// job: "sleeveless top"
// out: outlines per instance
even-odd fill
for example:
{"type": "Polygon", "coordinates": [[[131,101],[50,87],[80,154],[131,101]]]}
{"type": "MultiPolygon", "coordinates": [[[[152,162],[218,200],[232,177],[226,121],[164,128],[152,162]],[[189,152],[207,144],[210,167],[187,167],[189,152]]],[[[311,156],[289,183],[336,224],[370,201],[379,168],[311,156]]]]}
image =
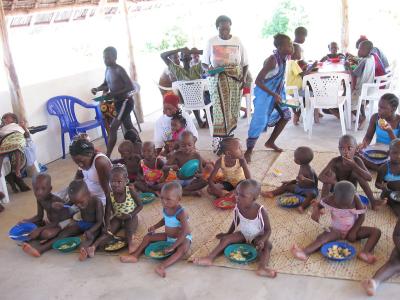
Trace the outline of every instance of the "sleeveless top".
{"type": "Polygon", "coordinates": [[[181,207],[179,207],[175,214],[171,216],[172,215],[168,215],[164,207],[163,211],[163,215],[165,224],[165,227],[174,228],[181,227],[181,223],[177,218],[177,217],[180,213],[184,211],[185,210],[181,207]]]}
{"type": "Polygon", "coordinates": [[[95,166],[96,159],[100,157],[105,157],[111,166],[111,162],[109,159],[105,154],[101,153],[97,153],[94,158],[91,167],[87,170],[81,170],[83,174],[85,183],[86,183],[90,192],[92,196],[96,196],[99,200],[100,199],[104,206],[106,203],[106,196],[102,188],[100,183],[99,178],[96,167],[95,166]]]}
{"type": "Polygon", "coordinates": [[[243,169],[238,158],[235,162],[235,165],[232,167],[227,167],[225,164],[225,155],[221,155],[221,168],[223,175],[223,181],[229,182],[234,187],[243,180],[247,179],[246,178],[243,169]]]}
{"type": "Polygon", "coordinates": [[[134,211],[135,207],[136,209],[136,204],[130,192],[130,190],[128,186],[126,186],[126,190],[125,201],[123,202],[117,202],[114,196],[112,191],[110,192],[110,196],[113,209],[116,216],[120,216],[123,214],[129,214],[134,211]]]}
{"type": "MultiPolygon", "coordinates": [[[[391,139],[388,133],[380,127],[377,119],[376,123],[376,127],[375,131],[376,135],[376,143],[379,143],[389,145],[391,141],[391,139]]],[[[400,121],[397,127],[398,128],[393,129],[393,133],[394,133],[396,137],[398,137],[400,132],[400,121]]]]}
{"type": "Polygon", "coordinates": [[[384,177],[384,180],[387,182],[400,181],[400,174],[394,174],[391,172],[390,165],[390,161],[388,161],[387,164],[387,171],[384,177]]]}
{"type": "Polygon", "coordinates": [[[264,232],[264,220],[263,222],[262,212],[263,206],[260,206],[258,213],[255,219],[248,219],[243,216],[240,212],[238,206],[236,205],[234,209],[234,220],[235,230],[238,228],[245,238],[247,243],[251,243],[254,239],[256,237],[264,232]]]}

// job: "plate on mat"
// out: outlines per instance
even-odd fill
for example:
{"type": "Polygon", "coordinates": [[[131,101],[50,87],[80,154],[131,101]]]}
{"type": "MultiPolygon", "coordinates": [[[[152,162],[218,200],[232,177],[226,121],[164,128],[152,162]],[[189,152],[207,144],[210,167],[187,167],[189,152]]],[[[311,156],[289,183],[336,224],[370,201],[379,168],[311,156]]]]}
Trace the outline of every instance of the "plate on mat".
{"type": "Polygon", "coordinates": [[[256,249],[252,246],[248,244],[232,244],[230,245],[224,249],[224,255],[231,261],[235,263],[245,264],[249,263],[253,261],[257,258],[257,253],[256,249]]]}
{"type": "Polygon", "coordinates": [[[145,256],[155,259],[160,260],[168,257],[172,255],[174,253],[172,252],[168,253],[164,253],[164,249],[165,249],[173,245],[173,242],[161,241],[153,243],[152,243],[147,246],[145,250],[145,256]]]}
{"type": "Polygon", "coordinates": [[[139,197],[144,205],[147,204],[148,204],[154,201],[156,197],[157,196],[153,193],[149,192],[143,192],[139,194],[139,197]]]}
{"type": "Polygon", "coordinates": [[[298,207],[303,201],[304,203],[304,197],[300,195],[289,193],[285,194],[284,194],[278,197],[277,202],[279,206],[286,208],[293,208],[298,207]]]}
{"type": "Polygon", "coordinates": [[[17,241],[27,241],[31,239],[28,236],[33,230],[37,228],[37,226],[33,223],[25,222],[27,223],[21,223],[14,226],[9,230],[9,237],[14,240],[17,241]]]}
{"type": "Polygon", "coordinates": [[[124,240],[120,239],[113,239],[111,242],[107,243],[104,247],[104,251],[108,252],[112,252],[117,251],[127,246],[127,244],[124,240]]]}
{"type": "Polygon", "coordinates": [[[197,159],[193,159],[188,161],[180,168],[179,173],[179,175],[183,178],[189,178],[194,176],[199,169],[200,165],[200,161],[197,159]]]}
{"type": "Polygon", "coordinates": [[[219,198],[218,198],[213,201],[214,206],[221,209],[232,209],[235,207],[236,203],[236,198],[233,194],[229,194],[223,197],[219,198]]]}
{"type": "Polygon", "coordinates": [[[355,248],[349,244],[348,244],[344,242],[335,241],[333,242],[327,243],[322,246],[320,250],[321,254],[327,258],[328,259],[335,261],[346,261],[351,259],[355,256],[356,252],[355,248]]]}
{"type": "Polygon", "coordinates": [[[79,237],[68,237],[56,241],[52,244],[52,248],[61,252],[66,253],[70,252],[74,250],[80,245],[81,241],[79,237]]]}

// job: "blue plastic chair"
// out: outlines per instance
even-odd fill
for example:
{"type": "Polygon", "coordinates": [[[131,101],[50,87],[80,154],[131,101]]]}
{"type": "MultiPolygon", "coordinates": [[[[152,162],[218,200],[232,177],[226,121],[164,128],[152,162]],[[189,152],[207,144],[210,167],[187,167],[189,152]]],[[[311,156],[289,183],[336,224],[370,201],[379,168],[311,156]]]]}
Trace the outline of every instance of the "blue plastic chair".
{"type": "Polygon", "coordinates": [[[86,131],[100,126],[102,131],[103,136],[106,144],[108,143],[107,136],[101,112],[99,106],[95,105],[89,104],[81,100],[74,97],[65,95],[62,95],[51,98],[47,101],[47,109],[49,114],[57,116],[59,118],[61,129],[61,139],[63,155],[63,158],[65,158],[65,143],[64,134],[68,133],[71,140],[80,133],[85,133],[86,131]],[[80,123],[77,119],[75,113],[75,103],[83,107],[95,110],[96,115],[95,120],[92,120],[80,123]]]}

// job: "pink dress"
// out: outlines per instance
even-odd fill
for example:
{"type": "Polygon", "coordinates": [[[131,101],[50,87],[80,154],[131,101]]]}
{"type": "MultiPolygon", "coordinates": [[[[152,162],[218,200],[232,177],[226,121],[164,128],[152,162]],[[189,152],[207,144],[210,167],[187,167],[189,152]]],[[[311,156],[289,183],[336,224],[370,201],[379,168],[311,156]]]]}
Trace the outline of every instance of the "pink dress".
{"type": "Polygon", "coordinates": [[[366,213],[366,209],[358,210],[354,208],[352,209],[341,209],[333,207],[327,204],[323,201],[321,201],[320,204],[329,211],[330,211],[332,220],[331,229],[337,231],[341,233],[343,238],[347,236],[348,233],[355,223],[358,218],[358,215],[366,213]]]}

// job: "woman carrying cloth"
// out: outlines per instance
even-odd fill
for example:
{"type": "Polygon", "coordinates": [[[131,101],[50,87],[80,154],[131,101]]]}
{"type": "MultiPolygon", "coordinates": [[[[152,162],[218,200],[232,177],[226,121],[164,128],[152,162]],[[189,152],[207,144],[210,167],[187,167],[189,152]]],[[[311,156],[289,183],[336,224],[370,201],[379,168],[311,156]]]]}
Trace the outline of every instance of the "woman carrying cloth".
{"type": "Polygon", "coordinates": [[[213,142],[213,147],[215,153],[219,150],[219,144],[222,139],[233,135],[236,128],[239,114],[241,97],[241,90],[247,77],[248,62],[246,52],[239,38],[231,35],[230,32],[232,22],[228,16],[219,16],[216,21],[216,26],[220,35],[210,38],[204,52],[203,61],[203,67],[210,71],[216,69],[214,75],[209,77],[209,90],[213,103],[213,125],[214,129],[213,142]]]}

